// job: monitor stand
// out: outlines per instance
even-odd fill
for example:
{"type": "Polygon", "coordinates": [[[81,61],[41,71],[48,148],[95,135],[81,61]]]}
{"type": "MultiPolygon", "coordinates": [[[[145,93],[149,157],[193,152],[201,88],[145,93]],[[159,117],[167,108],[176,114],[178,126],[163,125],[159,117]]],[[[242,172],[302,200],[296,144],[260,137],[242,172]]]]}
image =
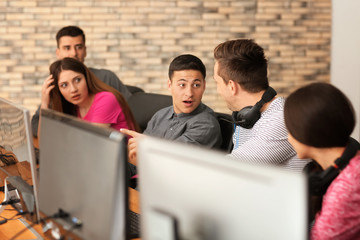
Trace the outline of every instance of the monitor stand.
{"type": "MultiPolygon", "coordinates": [[[[14,179],[14,177],[19,177],[17,176],[10,176],[12,177],[7,177],[4,181],[4,198],[2,202],[8,202],[11,200],[17,200],[20,202],[12,204],[16,210],[20,212],[24,210],[22,210],[21,202],[20,204],[21,198],[18,189],[17,190],[16,185],[22,184],[23,182],[17,178],[14,179]],[[8,190],[8,185],[7,181],[10,180],[9,183],[10,183],[16,188],[12,190],[8,190]]],[[[36,237],[36,240],[43,240],[43,239],[39,233],[33,229],[29,223],[23,218],[19,218],[18,220],[36,237]]],[[[0,214],[3,212],[8,204],[0,204],[0,214]]],[[[29,199],[32,198],[28,196],[25,198],[29,199]]],[[[20,186],[21,190],[23,186],[20,186]]],[[[28,194],[24,194],[25,197],[28,194]]],[[[29,202],[29,200],[26,201],[29,202]]],[[[22,229],[18,230],[21,231],[21,230],[22,229]]]]}
{"type": "MultiPolygon", "coordinates": [[[[11,200],[20,200],[20,197],[18,193],[17,189],[16,189],[9,191],[7,183],[7,177],[4,181],[4,200],[3,198],[2,203],[5,203],[10,201],[11,200]]],[[[8,204],[0,204],[0,214],[1,214],[8,204]]]]}

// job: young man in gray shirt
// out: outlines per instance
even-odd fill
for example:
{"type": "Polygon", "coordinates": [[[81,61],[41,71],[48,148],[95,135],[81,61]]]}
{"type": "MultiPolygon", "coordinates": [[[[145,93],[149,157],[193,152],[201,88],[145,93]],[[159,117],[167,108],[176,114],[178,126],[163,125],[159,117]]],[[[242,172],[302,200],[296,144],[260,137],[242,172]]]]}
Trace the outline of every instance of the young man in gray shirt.
{"type": "MultiPolygon", "coordinates": [[[[205,79],[206,75],[206,68],[200,59],[195,56],[188,54],[177,56],[172,62],[169,67],[169,74],[168,87],[172,94],[173,105],[160,110],[156,112],[149,122],[144,132],[145,135],[148,135],[181,142],[195,144],[205,146],[211,148],[215,148],[220,146],[222,141],[220,127],[212,109],[205,105],[201,101],[206,85],[205,79]]],[[[130,161],[136,163],[137,140],[144,135],[139,133],[125,129],[121,129],[121,132],[130,136],[128,148],[130,161]]]]}

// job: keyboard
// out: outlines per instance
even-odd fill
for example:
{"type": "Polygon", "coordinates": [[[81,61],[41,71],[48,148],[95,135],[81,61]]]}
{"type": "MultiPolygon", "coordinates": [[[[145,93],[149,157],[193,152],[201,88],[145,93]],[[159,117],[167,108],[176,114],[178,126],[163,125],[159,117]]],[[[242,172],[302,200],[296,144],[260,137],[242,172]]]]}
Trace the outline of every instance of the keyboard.
{"type": "Polygon", "coordinates": [[[128,225],[129,227],[130,238],[139,238],[140,236],[140,214],[134,212],[130,210],[128,212],[129,219],[128,217],[129,223],[128,225]]]}

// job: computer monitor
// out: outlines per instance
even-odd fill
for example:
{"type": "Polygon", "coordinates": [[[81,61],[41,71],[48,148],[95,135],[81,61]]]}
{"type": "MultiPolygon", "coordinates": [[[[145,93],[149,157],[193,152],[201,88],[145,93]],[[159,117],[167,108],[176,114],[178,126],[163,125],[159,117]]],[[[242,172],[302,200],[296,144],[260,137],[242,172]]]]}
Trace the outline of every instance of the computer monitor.
{"type": "Polygon", "coordinates": [[[138,151],[139,190],[140,194],[141,218],[141,231],[143,239],[211,239],[215,240],[234,239],[292,239],[307,240],[307,188],[305,176],[301,174],[274,167],[245,164],[225,156],[219,152],[188,145],[157,139],[150,137],[146,137],[139,142],[138,151]]]}
{"type": "MultiPolygon", "coordinates": [[[[33,137],[30,122],[30,115],[29,110],[19,105],[2,98],[0,98],[0,146],[2,167],[1,176],[8,179],[7,183],[11,183],[15,187],[22,202],[19,210],[28,212],[31,214],[24,215],[27,219],[36,222],[39,220],[38,200],[38,174],[36,168],[36,162],[33,143],[33,137]]],[[[1,186],[4,186],[4,179],[1,179],[1,186]]]]}
{"type": "Polygon", "coordinates": [[[84,239],[126,239],[127,232],[126,223],[126,215],[128,207],[128,192],[126,180],[126,167],[127,157],[126,138],[118,131],[97,126],[68,115],[45,109],[41,111],[40,132],[40,167],[39,200],[40,212],[50,217],[62,210],[71,216],[66,219],[53,219],[65,229],[72,229],[75,223],[82,222],[82,228],[71,230],[77,236],[84,239]]]}

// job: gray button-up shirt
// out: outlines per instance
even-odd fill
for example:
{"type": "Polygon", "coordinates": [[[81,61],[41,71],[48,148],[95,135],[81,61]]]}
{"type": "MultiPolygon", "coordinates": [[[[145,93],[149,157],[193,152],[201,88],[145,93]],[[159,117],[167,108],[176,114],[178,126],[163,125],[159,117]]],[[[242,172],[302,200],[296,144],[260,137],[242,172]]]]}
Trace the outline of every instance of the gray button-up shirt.
{"type": "Polygon", "coordinates": [[[176,114],[174,111],[172,106],[164,108],[155,113],[154,115],[148,123],[147,127],[144,132],[144,134],[152,136],[181,142],[190,143],[206,146],[210,148],[218,148],[222,142],[221,131],[220,126],[214,114],[213,110],[204,104],[202,103],[192,112],[187,114],[187,113],[176,114]]]}

